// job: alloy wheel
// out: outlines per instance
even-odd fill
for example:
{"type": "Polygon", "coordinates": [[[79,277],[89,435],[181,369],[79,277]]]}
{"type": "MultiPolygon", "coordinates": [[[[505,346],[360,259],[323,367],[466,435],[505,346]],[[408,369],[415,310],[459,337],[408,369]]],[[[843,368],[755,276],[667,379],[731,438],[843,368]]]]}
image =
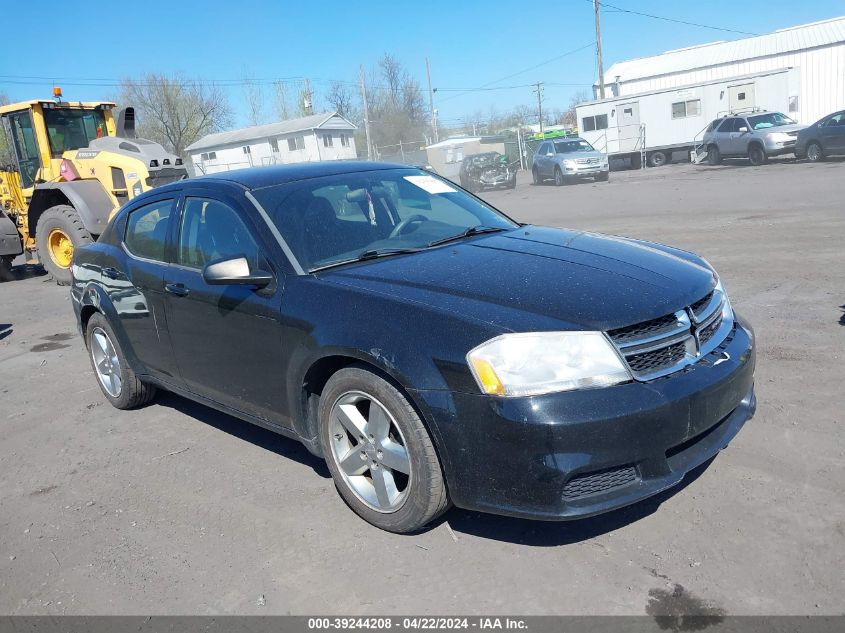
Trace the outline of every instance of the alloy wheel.
{"type": "Polygon", "coordinates": [[[373,397],[361,391],[351,391],[340,396],[332,407],[329,418],[332,457],[346,484],[359,500],[374,510],[384,513],[396,512],[406,501],[410,488],[412,470],[406,441],[393,417],[381,403],[373,397]]]}
{"type": "Polygon", "coordinates": [[[119,398],[122,389],[121,366],[114,345],[106,332],[100,327],[92,329],[90,345],[93,360],[98,379],[105,390],[112,398],[119,398]]]}
{"type": "Polygon", "coordinates": [[[815,162],[821,159],[822,154],[820,146],[816,143],[811,143],[807,149],[807,157],[811,162],[815,162]]]}

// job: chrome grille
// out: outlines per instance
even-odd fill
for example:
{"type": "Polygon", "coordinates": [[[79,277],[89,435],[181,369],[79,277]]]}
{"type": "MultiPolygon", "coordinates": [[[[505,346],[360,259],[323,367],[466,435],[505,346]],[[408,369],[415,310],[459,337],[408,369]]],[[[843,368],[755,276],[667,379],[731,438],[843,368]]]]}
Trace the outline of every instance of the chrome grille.
{"type": "Polygon", "coordinates": [[[697,301],[675,313],[609,331],[608,334],[625,360],[632,374],[636,379],[646,381],[670,374],[698,361],[701,357],[711,352],[727,335],[733,327],[733,319],[724,294],[718,289],[712,291],[697,301]]]}
{"type": "Polygon", "coordinates": [[[575,161],[577,164],[588,165],[598,164],[601,160],[597,158],[580,158],[575,161]]]}

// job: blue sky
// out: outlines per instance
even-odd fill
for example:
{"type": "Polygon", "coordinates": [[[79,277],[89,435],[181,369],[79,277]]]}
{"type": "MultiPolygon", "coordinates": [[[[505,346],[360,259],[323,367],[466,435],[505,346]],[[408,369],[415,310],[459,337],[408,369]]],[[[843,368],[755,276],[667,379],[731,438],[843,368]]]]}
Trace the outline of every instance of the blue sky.
{"type": "MultiPolygon", "coordinates": [[[[425,56],[429,56],[440,118],[448,122],[480,110],[486,117],[494,106],[500,114],[519,104],[534,103],[530,87],[460,93],[448,90],[473,88],[494,82],[491,86],[517,86],[537,81],[569,85],[545,86],[545,109],[564,108],[574,93],[588,89],[596,77],[595,51],[591,47],[512,77],[504,78],[595,41],[592,8],[590,0],[562,0],[533,3],[493,0],[466,2],[379,0],[356,2],[238,2],[211,0],[204,2],[150,0],[142,3],[108,4],[85,10],[65,10],[73,5],[55,2],[56,9],[41,8],[35,17],[27,2],[12,3],[4,11],[4,24],[31,25],[6,30],[6,50],[16,54],[4,57],[0,87],[12,100],[50,96],[52,81],[30,77],[54,78],[68,99],[93,100],[116,96],[115,80],[148,72],[173,73],[210,80],[221,79],[311,77],[317,90],[325,88],[327,79],[357,80],[359,63],[370,69],[385,51],[395,54],[425,87],[425,56]],[[97,79],[101,85],[71,86],[78,79],[97,79]]],[[[833,17],[845,15],[845,0],[788,1],[784,0],[684,0],[670,4],[662,0],[606,0],[618,7],[693,22],[757,33],[833,17]]],[[[713,41],[743,37],[737,34],[661,21],[604,8],[602,16],[605,68],[617,61],[713,41]]],[[[226,87],[239,125],[246,124],[243,87],[226,87]]]]}

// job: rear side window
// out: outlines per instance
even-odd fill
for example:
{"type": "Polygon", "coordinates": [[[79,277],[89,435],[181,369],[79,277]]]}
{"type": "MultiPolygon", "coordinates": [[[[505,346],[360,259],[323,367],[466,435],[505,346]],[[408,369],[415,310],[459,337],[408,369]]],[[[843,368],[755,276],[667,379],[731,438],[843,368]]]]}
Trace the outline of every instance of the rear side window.
{"type": "Polygon", "coordinates": [[[173,199],[154,202],[134,210],[129,213],[127,221],[124,242],[130,253],[138,257],[165,262],[165,249],[169,219],[174,204],[173,199]]]}
{"type": "Polygon", "coordinates": [[[721,119],[716,119],[709,124],[706,130],[706,132],[711,132],[715,130],[718,126],[721,121],[721,119]]]}

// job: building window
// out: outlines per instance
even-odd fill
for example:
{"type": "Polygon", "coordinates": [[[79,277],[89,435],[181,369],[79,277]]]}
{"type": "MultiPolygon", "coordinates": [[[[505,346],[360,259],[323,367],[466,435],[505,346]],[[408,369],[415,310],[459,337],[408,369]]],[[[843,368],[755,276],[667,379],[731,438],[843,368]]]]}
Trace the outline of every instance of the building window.
{"type": "Polygon", "coordinates": [[[349,147],[350,145],[350,138],[348,134],[342,134],[340,135],[341,145],[344,147],[349,147]]]}
{"type": "Polygon", "coordinates": [[[672,103],[672,118],[674,119],[698,116],[700,115],[700,102],[699,98],[694,100],[691,100],[672,103]]]}
{"type": "Polygon", "coordinates": [[[797,113],[799,108],[797,103],[799,103],[798,96],[794,95],[789,97],[788,111],[791,113],[797,113]]]}
{"type": "Polygon", "coordinates": [[[251,154],[251,150],[250,146],[243,146],[243,153],[249,155],[247,154],[251,154]]]}
{"type": "Polygon", "coordinates": [[[201,160],[204,161],[212,160],[216,160],[216,152],[209,152],[205,153],[201,153],[201,160]]]}
{"type": "Polygon", "coordinates": [[[333,138],[331,134],[325,134],[327,135],[323,135],[323,143],[324,147],[332,147],[333,145],[333,138]]]}
{"type": "Polygon", "coordinates": [[[608,118],[607,114],[592,116],[582,118],[582,131],[590,131],[608,129],[608,118]]]}
{"type": "Polygon", "coordinates": [[[279,148],[277,139],[273,138],[274,139],[269,139],[269,141],[270,147],[272,152],[277,153],[279,152],[279,148]]]}
{"type": "Polygon", "coordinates": [[[293,151],[300,150],[304,149],[304,136],[298,136],[291,137],[287,138],[289,151],[293,151]]]}

